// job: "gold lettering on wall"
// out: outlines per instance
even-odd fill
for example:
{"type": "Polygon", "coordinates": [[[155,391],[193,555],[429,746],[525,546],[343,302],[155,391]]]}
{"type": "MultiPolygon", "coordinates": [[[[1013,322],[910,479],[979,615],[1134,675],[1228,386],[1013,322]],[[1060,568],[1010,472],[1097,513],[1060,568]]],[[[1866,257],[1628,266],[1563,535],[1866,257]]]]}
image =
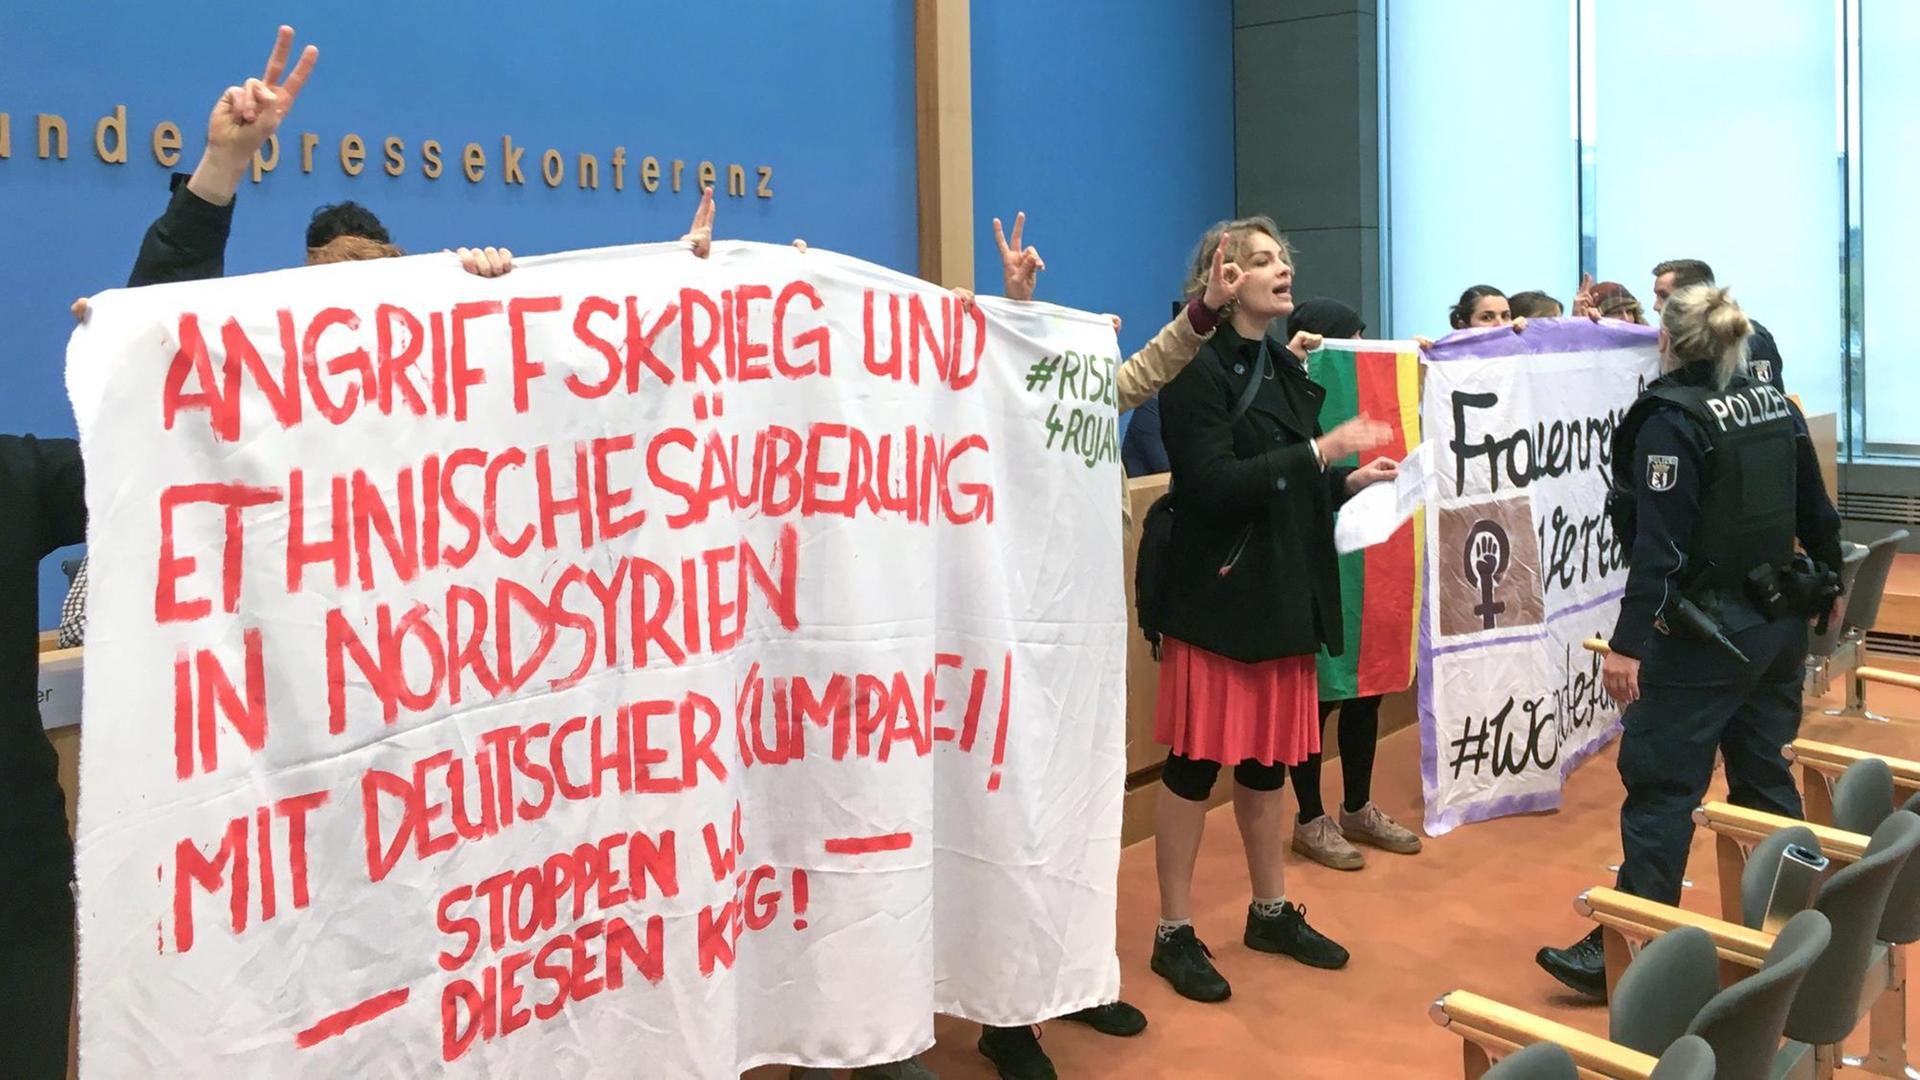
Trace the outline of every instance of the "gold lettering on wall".
{"type": "Polygon", "coordinates": [[[359,176],[364,168],[365,152],[365,144],[357,134],[350,133],[342,137],[340,144],[339,157],[343,171],[350,176],[359,176]]]}
{"type": "Polygon", "coordinates": [[[511,185],[516,184],[524,185],[525,179],[521,163],[526,148],[514,148],[511,136],[503,136],[502,166],[504,183],[511,185]]]}
{"type": "Polygon", "coordinates": [[[157,164],[164,168],[173,168],[179,163],[182,144],[182,136],[178,126],[169,121],[163,121],[155,127],[152,137],[152,150],[157,164]]]}
{"type": "Polygon", "coordinates": [[[266,172],[272,172],[277,166],[280,150],[277,134],[270,136],[262,148],[252,155],[252,173],[253,179],[257,184],[266,172]]]}
{"type": "MultiPolygon", "coordinates": [[[[575,163],[575,183],[579,190],[601,190],[603,159],[613,191],[625,192],[629,163],[627,145],[615,145],[604,160],[598,152],[550,147],[538,150],[538,169],[548,189],[564,186],[569,156],[575,163]]],[[[724,171],[727,196],[744,199],[750,175],[758,174],[757,197],[770,198],[773,166],[701,159],[693,171],[699,187],[714,186],[724,171]]],[[[93,123],[93,145],[96,160],[109,165],[127,164],[131,155],[128,105],[117,104],[93,123]]],[[[58,113],[35,113],[35,149],[40,160],[64,162],[71,156],[68,119],[58,113]]],[[[150,128],[149,144],[155,164],[171,170],[181,165],[186,144],[181,128],[173,120],[160,120],[150,128]]],[[[516,144],[512,135],[501,136],[500,184],[524,186],[527,146],[516,144]]],[[[338,159],[343,174],[354,179],[365,173],[369,143],[351,131],[339,137],[338,159]]],[[[388,177],[404,177],[409,163],[408,145],[402,136],[379,137],[381,169],[388,177]]],[[[446,174],[446,147],[439,139],[423,139],[418,148],[421,175],[432,182],[446,174]]],[[[644,154],[633,168],[637,188],[650,194],[659,192],[665,169],[661,157],[644,154]]],[[[459,156],[462,173],[470,183],[479,184],[487,177],[487,156],[481,142],[466,142],[459,156]]],[[[276,134],[252,158],[249,171],[256,184],[277,169],[282,149],[276,134]]],[[[312,174],[323,135],[304,131],[299,136],[301,173],[312,174]]],[[[0,111],[0,162],[12,158],[12,113],[0,111]]],[[[671,191],[682,192],[688,169],[687,159],[670,158],[671,191]]]]}
{"type": "Polygon", "coordinates": [[[36,121],[38,154],[39,158],[45,159],[50,156],[50,140],[57,142],[57,158],[64,161],[68,156],[68,134],[65,120],[58,115],[50,114],[39,114],[36,121]]]}
{"type": "Polygon", "coordinates": [[[125,164],[128,159],[126,140],[126,128],[127,112],[125,104],[115,105],[113,113],[100,119],[95,126],[95,147],[97,156],[104,162],[111,164],[125,164]],[[113,147],[108,149],[108,135],[112,135],[113,147]]]}

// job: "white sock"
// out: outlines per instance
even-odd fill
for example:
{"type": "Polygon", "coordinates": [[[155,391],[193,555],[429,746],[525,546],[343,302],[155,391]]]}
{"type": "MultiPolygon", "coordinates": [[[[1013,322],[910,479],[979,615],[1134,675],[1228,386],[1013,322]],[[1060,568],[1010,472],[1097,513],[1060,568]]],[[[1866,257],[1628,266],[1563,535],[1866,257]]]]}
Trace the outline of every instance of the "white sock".
{"type": "Polygon", "coordinates": [[[1286,901],[1284,895],[1271,899],[1254,898],[1251,905],[1253,912],[1258,915],[1269,918],[1281,915],[1286,905],[1286,901]]]}
{"type": "Polygon", "coordinates": [[[1163,918],[1159,920],[1156,932],[1156,940],[1169,940],[1178,929],[1191,926],[1191,919],[1168,920],[1163,918]]]}

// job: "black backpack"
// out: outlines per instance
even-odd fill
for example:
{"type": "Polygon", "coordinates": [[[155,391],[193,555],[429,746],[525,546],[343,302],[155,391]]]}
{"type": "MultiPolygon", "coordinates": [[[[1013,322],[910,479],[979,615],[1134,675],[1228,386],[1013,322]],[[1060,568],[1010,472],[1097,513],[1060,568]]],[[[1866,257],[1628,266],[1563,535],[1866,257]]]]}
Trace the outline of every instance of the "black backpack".
{"type": "MultiPolygon", "coordinates": [[[[1142,520],[1135,570],[1135,602],[1138,626],[1150,644],[1156,661],[1161,657],[1161,625],[1165,611],[1165,554],[1170,541],[1175,509],[1174,493],[1170,484],[1167,492],[1154,501],[1142,520]]],[[[1254,400],[1266,366],[1270,361],[1269,342],[1263,338],[1259,359],[1238,398],[1228,420],[1229,428],[1245,415],[1254,400]]]]}

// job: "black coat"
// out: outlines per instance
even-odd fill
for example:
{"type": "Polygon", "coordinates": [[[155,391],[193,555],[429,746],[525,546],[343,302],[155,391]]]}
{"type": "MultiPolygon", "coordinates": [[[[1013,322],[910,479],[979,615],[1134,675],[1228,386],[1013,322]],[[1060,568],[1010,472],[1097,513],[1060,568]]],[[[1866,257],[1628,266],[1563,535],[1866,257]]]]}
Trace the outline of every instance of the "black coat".
{"type": "Polygon", "coordinates": [[[235,205],[215,206],[202,200],[187,187],[185,174],[174,174],[171,183],[171,195],[167,207],[144,234],[127,286],[221,278],[224,274],[224,256],[235,205]]]}
{"type": "Polygon", "coordinates": [[[1285,350],[1275,346],[1272,378],[1259,374],[1258,348],[1224,323],[1184,372],[1160,392],[1162,433],[1172,470],[1174,516],[1165,561],[1166,600],[1161,627],[1166,636],[1247,663],[1316,653],[1323,645],[1338,656],[1344,642],[1337,562],[1333,539],[1333,511],[1345,498],[1346,467],[1321,470],[1308,440],[1321,434],[1317,418],[1326,393],[1285,350]],[[1247,412],[1229,428],[1229,418],[1248,377],[1262,377],[1262,384],[1247,412]]]}

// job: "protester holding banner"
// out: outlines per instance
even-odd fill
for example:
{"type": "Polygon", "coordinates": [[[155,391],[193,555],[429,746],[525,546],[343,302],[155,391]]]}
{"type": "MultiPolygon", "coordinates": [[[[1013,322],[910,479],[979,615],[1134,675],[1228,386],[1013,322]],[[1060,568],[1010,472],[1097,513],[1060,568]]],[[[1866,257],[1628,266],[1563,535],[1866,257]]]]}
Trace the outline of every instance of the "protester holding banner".
{"type": "Polygon", "coordinates": [[[1513,316],[1507,297],[1498,288],[1485,284],[1468,287],[1449,312],[1449,325],[1455,330],[1512,324],[1513,316]]]}
{"type": "MultiPolygon", "coordinates": [[[[1218,326],[1221,309],[1230,302],[1240,269],[1226,261],[1225,239],[1216,243],[1204,287],[1145,347],[1122,362],[1115,370],[1117,409],[1124,412],[1149,401],[1185,369],[1218,326]]],[[[1050,1080],[1056,1073],[1031,1027],[985,1027],[977,1048],[994,1063],[1004,1080],[1050,1080]]],[[[1010,299],[1031,301],[1043,263],[1036,249],[1022,244],[1026,216],[1017,213],[1010,243],[998,218],[993,219],[994,238],[1003,263],[1003,294],[1010,299]]],[[[1063,1019],[1086,1024],[1100,1033],[1128,1038],[1145,1030],[1148,1021],[1138,1008],[1124,1001],[1116,1001],[1071,1013],[1063,1019]]],[[[1130,521],[1130,503],[1122,489],[1123,521],[1130,521]]]]}
{"type": "Polygon", "coordinates": [[[1543,291],[1533,290],[1515,294],[1509,298],[1509,306],[1512,317],[1516,319],[1547,318],[1555,318],[1562,317],[1564,313],[1563,305],[1556,299],[1543,291]]]}
{"type": "Polygon", "coordinates": [[[1316,419],[1325,392],[1307,377],[1303,361],[1319,339],[1302,333],[1281,351],[1266,339],[1269,326],[1293,311],[1291,255],[1272,220],[1256,216],[1214,226],[1197,249],[1186,292],[1197,296],[1206,284],[1211,253],[1225,242],[1225,258],[1241,269],[1227,319],[1191,366],[1162,391],[1162,414],[1175,500],[1170,539],[1164,554],[1163,664],[1155,737],[1170,748],[1157,809],[1157,863],[1162,907],[1151,967],[1190,1000],[1223,1001],[1231,992],[1191,925],[1191,882],[1212,787],[1222,765],[1234,765],[1234,803],[1254,889],[1243,940],[1254,950],[1284,954],[1325,969],[1345,966],[1348,952],[1307,924],[1303,908],[1284,895],[1284,784],[1285,766],[1303,761],[1319,746],[1314,655],[1323,646],[1340,649],[1342,626],[1332,527],[1333,507],[1357,489],[1395,475],[1392,461],[1375,461],[1357,470],[1327,464],[1378,447],[1389,436],[1385,425],[1360,416],[1323,434],[1316,419]]]}
{"type": "MultiPolygon", "coordinates": [[[[1317,657],[1321,728],[1337,710],[1344,800],[1338,823],[1326,812],[1321,797],[1322,752],[1316,751],[1289,769],[1299,810],[1291,845],[1294,851],[1334,869],[1359,870],[1366,862],[1355,841],[1400,854],[1415,854],[1422,848],[1419,836],[1400,825],[1370,800],[1381,695],[1405,689],[1412,677],[1411,631],[1416,552],[1409,526],[1404,544],[1386,544],[1340,556],[1343,619],[1348,639],[1340,657],[1323,650],[1317,657]],[[1368,621],[1389,637],[1387,663],[1361,666],[1360,634],[1368,621]],[[1390,630],[1378,624],[1391,618],[1400,624],[1390,630]]],[[[1417,378],[1399,380],[1396,358],[1326,350],[1313,355],[1311,373],[1322,386],[1343,388],[1337,404],[1331,391],[1318,416],[1322,425],[1351,419],[1359,411],[1363,388],[1382,398],[1397,392],[1399,381],[1417,387],[1417,378]]],[[[1297,306],[1287,320],[1287,336],[1305,333],[1335,339],[1359,339],[1366,331],[1359,313],[1341,301],[1316,297],[1297,306]]],[[[1417,399],[1404,403],[1417,410],[1417,399]]]]}
{"type": "MultiPolygon", "coordinates": [[[[1801,816],[1801,798],[1780,748],[1793,740],[1799,728],[1808,619],[1828,614],[1839,596],[1839,519],[1821,481],[1803,415],[1779,390],[1743,374],[1751,323],[1725,289],[1699,284],[1678,290],[1663,305],[1660,340],[1664,375],[1649,386],[1615,434],[1612,457],[1617,492],[1608,505],[1615,529],[1630,553],[1628,582],[1601,676],[1608,694],[1626,707],[1618,767],[1627,792],[1620,814],[1623,855],[1616,888],[1664,904],[1678,903],[1693,829],[1692,816],[1711,780],[1716,752],[1725,760],[1732,803],[1790,817],[1801,816]],[[1796,538],[1811,557],[1795,556],[1796,538]]],[[[1567,949],[1541,949],[1538,963],[1564,985],[1597,998],[1605,995],[1605,955],[1598,928],[1567,949]]]]}

